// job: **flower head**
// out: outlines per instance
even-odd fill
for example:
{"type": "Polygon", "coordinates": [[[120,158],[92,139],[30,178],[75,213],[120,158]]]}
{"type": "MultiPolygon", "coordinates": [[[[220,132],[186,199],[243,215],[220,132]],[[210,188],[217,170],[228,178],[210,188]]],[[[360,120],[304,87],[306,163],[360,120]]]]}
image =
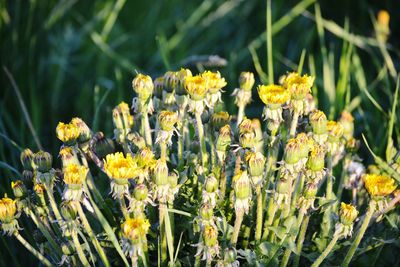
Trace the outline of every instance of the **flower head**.
{"type": "Polygon", "coordinates": [[[259,176],[263,175],[265,163],[266,161],[265,156],[260,152],[248,152],[246,156],[246,160],[248,167],[249,172],[251,176],[259,176]]]}
{"type": "Polygon", "coordinates": [[[288,101],[290,98],[290,92],[283,87],[282,86],[271,84],[273,85],[261,85],[257,88],[259,96],[263,103],[267,105],[281,105],[288,101]]]}
{"type": "Polygon", "coordinates": [[[52,163],[52,157],[50,153],[44,151],[40,151],[36,153],[35,152],[33,159],[34,164],[38,171],[41,172],[47,172],[51,169],[52,163]]]}
{"type": "Polygon", "coordinates": [[[242,89],[246,91],[251,91],[253,86],[255,82],[254,75],[252,72],[241,72],[239,79],[239,83],[240,89],[242,89]]]}
{"type": "Polygon", "coordinates": [[[219,92],[222,88],[226,86],[227,84],[224,78],[222,78],[219,72],[204,71],[201,75],[205,80],[206,82],[206,86],[211,94],[213,94],[219,92]]]}
{"type": "Polygon", "coordinates": [[[228,124],[229,124],[230,118],[229,112],[221,111],[219,112],[213,113],[211,117],[211,123],[214,129],[218,131],[220,128],[228,124]]]}
{"type": "Polygon", "coordinates": [[[13,200],[7,197],[3,197],[5,198],[0,199],[0,221],[3,223],[9,223],[14,219],[17,208],[15,200],[13,200]]]}
{"type": "Polygon", "coordinates": [[[132,84],[133,90],[137,93],[139,98],[141,101],[145,101],[149,99],[153,93],[154,87],[153,81],[152,81],[151,77],[146,75],[140,74],[139,74],[133,79],[132,84]]]}
{"type": "Polygon", "coordinates": [[[110,178],[117,179],[128,179],[137,177],[138,170],[137,163],[129,153],[125,158],[122,152],[118,152],[116,153],[107,155],[104,161],[104,169],[106,173],[110,178]]]}
{"type": "Polygon", "coordinates": [[[312,127],[313,131],[313,133],[318,134],[325,134],[327,131],[327,118],[324,112],[323,112],[319,110],[314,110],[310,115],[309,117],[310,123],[312,127]]]}
{"type": "Polygon", "coordinates": [[[11,187],[13,191],[15,197],[18,198],[22,198],[26,196],[27,190],[24,184],[21,180],[17,180],[17,181],[14,182],[13,180],[11,183],[11,187]]]}
{"type": "Polygon", "coordinates": [[[209,224],[207,225],[206,225],[203,232],[203,236],[204,242],[207,247],[211,247],[215,246],[218,242],[217,237],[218,239],[218,231],[215,226],[209,224]]]}
{"type": "Polygon", "coordinates": [[[190,77],[186,77],[184,82],[184,86],[186,90],[192,99],[196,101],[199,101],[204,99],[208,90],[207,85],[206,79],[200,75],[190,77]]]}
{"type": "Polygon", "coordinates": [[[80,142],[84,142],[88,141],[91,137],[91,131],[87,124],[80,118],[76,117],[71,120],[71,123],[75,125],[79,130],[79,136],[78,138],[80,142]]]}
{"type": "Polygon", "coordinates": [[[113,121],[115,128],[116,128],[120,130],[127,130],[131,128],[133,126],[134,122],[133,117],[130,113],[130,109],[127,103],[123,102],[122,102],[116,106],[113,110],[113,121]]]}
{"type": "Polygon", "coordinates": [[[332,121],[328,121],[327,124],[327,130],[329,134],[329,136],[335,140],[336,140],[343,136],[344,130],[344,129],[341,123],[340,122],[332,121]]]}
{"type": "Polygon", "coordinates": [[[371,174],[366,174],[362,176],[365,186],[368,192],[372,197],[376,197],[380,196],[384,197],[390,194],[396,189],[397,185],[396,185],[394,180],[390,177],[385,175],[371,174]]]}
{"type": "Polygon", "coordinates": [[[340,220],[343,224],[348,225],[352,224],[357,217],[358,213],[358,212],[355,206],[348,204],[342,202],[341,205],[339,212],[340,220]]]}
{"type": "Polygon", "coordinates": [[[85,180],[89,170],[88,168],[84,166],[80,166],[72,163],[66,166],[63,171],[63,177],[65,184],[70,185],[81,185],[83,180],[85,180]]]}
{"type": "Polygon", "coordinates": [[[62,122],[59,122],[56,128],[56,134],[58,139],[64,143],[68,143],[75,142],[75,141],[80,135],[80,130],[78,126],[76,124],[70,123],[67,124],[62,122]]]}
{"type": "Polygon", "coordinates": [[[178,115],[177,113],[172,111],[164,110],[159,113],[158,118],[160,125],[162,130],[167,131],[173,131],[175,127],[174,127],[175,125],[178,121],[178,115]]]}
{"type": "Polygon", "coordinates": [[[137,218],[128,218],[121,226],[122,232],[124,237],[134,242],[140,242],[142,238],[144,238],[148,232],[150,225],[149,220],[143,217],[139,217],[137,218]]]}
{"type": "Polygon", "coordinates": [[[308,170],[309,169],[313,171],[319,171],[323,169],[324,168],[325,150],[323,146],[316,144],[311,147],[311,148],[307,163],[308,170]]]}
{"type": "Polygon", "coordinates": [[[291,97],[293,99],[298,100],[305,99],[306,95],[311,91],[311,86],[312,88],[315,78],[316,77],[310,76],[306,74],[302,76],[298,73],[292,72],[285,76],[283,80],[283,87],[290,91],[291,97]]]}

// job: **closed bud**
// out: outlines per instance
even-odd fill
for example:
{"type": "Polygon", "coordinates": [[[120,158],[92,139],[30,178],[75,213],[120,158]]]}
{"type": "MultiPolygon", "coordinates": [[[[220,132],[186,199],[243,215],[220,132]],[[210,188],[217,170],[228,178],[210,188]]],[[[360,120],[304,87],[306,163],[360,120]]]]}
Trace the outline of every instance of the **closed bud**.
{"type": "Polygon", "coordinates": [[[164,77],[159,77],[154,80],[154,96],[159,97],[157,98],[161,98],[162,97],[162,93],[164,90],[164,77]]]}
{"type": "Polygon", "coordinates": [[[62,253],[65,255],[70,256],[74,254],[75,250],[73,246],[69,245],[69,243],[63,243],[61,246],[62,253]]]}
{"type": "Polygon", "coordinates": [[[288,140],[285,149],[285,154],[284,159],[286,163],[290,164],[294,164],[298,162],[302,157],[302,151],[301,144],[294,138],[288,140]]]}
{"type": "Polygon", "coordinates": [[[144,184],[140,184],[135,187],[133,192],[134,198],[138,201],[143,201],[147,198],[148,194],[148,190],[146,186],[144,184]]]}
{"type": "Polygon", "coordinates": [[[245,199],[250,197],[251,195],[251,188],[250,181],[246,172],[240,171],[239,172],[239,173],[234,176],[233,179],[233,186],[235,193],[236,198],[239,199],[245,199]]]}
{"type": "Polygon", "coordinates": [[[200,208],[199,212],[200,216],[202,219],[207,221],[212,219],[213,217],[213,208],[208,203],[204,203],[200,208]]]}
{"type": "Polygon", "coordinates": [[[344,130],[344,129],[340,122],[332,121],[328,121],[327,126],[327,130],[329,135],[329,140],[335,142],[339,141],[339,139],[343,136],[344,130]]]}
{"type": "Polygon", "coordinates": [[[323,134],[327,133],[327,120],[326,116],[322,111],[316,110],[311,113],[309,118],[313,131],[314,134],[323,134]]]}
{"type": "Polygon", "coordinates": [[[157,186],[160,186],[168,184],[169,181],[168,176],[168,167],[165,160],[159,159],[158,159],[154,167],[153,171],[153,175],[154,181],[157,186]]]}
{"type": "Polygon", "coordinates": [[[71,123],[75,125],[79,130],[79,134],[78,141],[81,143],[89,141],[91,139],[92,135],[90,128],[87,125],[81,118],[76,117],[71,120],[71,123]]]}
{"type": "Polygon", "coordinates": [[[77,211],[72,201],[63,201],[60,206],[60,211],[63,217],[66,221],[75,220],[77,216],[77,211]]]}
{"type": "Polygon", "coordinates": [[[147,101],[151,96],[153,94],[154,86],[153,82],[150,76],[145,75],[141,74],[139,74],[133,79],[132,84],[133,90],[137,93],[138,97],[141,101],[147,101]]]}
{"type": "Polygon", "coordinates": [[[220,128],[230,123],[230,117],[229,113],[222,111],[219,112],[215,113],[212,114],[211,119],[211,124],[215,131],[219,131],[220,128]]]}
{"type": "Polygon", "coordinates": [[[176,94],[181,95],[185,95],[186,93],[186,91],[184,85],[185,80],[187,77],[191,77],[193,76],[191,71],[188,69],[181,68],[181,70],[177,72],[177,75],[179,79],[179,83],[176,89],[176,94]]]}
{"type": "Polygon", "coordinates": [[[246,91],[251,91],[253,86],[255,82],[254,74],[251,72],[241,72],[241,73],[239,77],[239,85],[240,89],[242,89],[246,91]]]}
{"type": "Polygon", "coordinates": [[[307,163],[307,168],[313,171],[319,171],[323,169],[324,168],[325,158],[325,150],[323,146],[315,144],[311,149],[307,163]]]}
{"type": "Polygon", "coordinates": [[[179,178],[177,174],[178,173],[172,172],[168,175],[168,182],[171,188],[175,188],[178,184],[178,178],[179,178]]]}
{"type": "Polygon", "coordinates": [[[34,189],[35,193],[39,196],[43,196],[46,190],[44,185],[40,183],[37,183],[34,187],[34,189]]]}
{"type": "Polygon", "coordinates": [[[60,149],[59,155],[62,161],[62,163],[64,167],[70,164],[79,164],[79,161],[72,147],[65,146],[60,149]]]}
{"type": "Polygon", "coordinates": [[[357,217],[358,216],[358,212],[355,206],[341,202],[341,206],[339,212],[340,221],[345,225],[351,225],[357,217]]]}
{"type": "Polygon", "coordinates": [[[30,188],[33,184],[34,173],[32,171],[28,170],[24,170],[22,173],[22,179],[25,184],[30,188]]]}
{"type": "Polygon", "coordinates": [[[124,102],[121,102],[120,104],[113,109],[113,120],[114,126],[116,129],[129,131],[133,126],[134,122],[133,117],[130,113],[130,110],[128,104],[124,102]]]}
{"type": "Polygon", "coordinates": [[[11,187],[13,191],[14,196],[17,198],[22,198],[26,196],[27,190],[25,186],[21,180],[17,180],[16,182],[11,182],[11,187]]]}
{"type": "Polygon", "coordinates": [[[304,196],[308,199],[314,198],[316,196],[318,189],[318,184],[311,182],[309,183],[307,183],[304,190],[304,196]]]}
{"type": "Polygon", "coordinates": [[[159,113],[158,118],[161,128],[164,131],[173,131],[175,127],[175,125],[178,121],[178,114],[175,112],[164,110],[159,113]]]}
{"type": "Polygon", "coordinates": [[[353,137],[354,131],[354,118],[351,114],[350,112],[344,111],[341,114],[340,120],[339,121],[343,127],[343,134],[346,139],[349,140],[353,137]]]}
{"type": "Polygon", "coordinates": [[[224,262],[229,263],[227,264],[231,264],[233,265],[231,266],[236,266],[233,263],[236,261],[237,257],[237,253],[235,249],[233,248],[226,248],[224,254],[224,262]]]}
{"type": "Polygon", "coordinates": [[[219,151],[223,151],[225,152],[231,143],[232,138],[231,137],[231,128],[228,124],[219,129],[219,133],[216,144],[216,150],[219,151]]]}
{"type": "Polygon", "coordinates": [[[34,154],[34,156],[33,161],[38,171],[44,173],[44,172],[48,172],[51,169],[52,165],[52,157],[50,153],[44,151],[40,151],[34,154]]]}
{"type": "Polygon", "coordinates": [[[164,90],[169,93],[174,92],[175,90],[179,85],[179,78],[177,72],[169,71],[167,71],[164,75],[164,90]]]}
{"type": "Polygon", "coordinates": [[[296,137],[297,142],[299,143],[300,149],[300,157],[303,158],[307,158],[308,156],[309,151],[312,144],[310,140],[307,135],[308,134],[303,133],[299,133],[296,137]]]}
{"type": "Polygon", "coordinates": [[[266,160],[263,154],[259,152],[249,152],[246,156],[246,160],[248,167],[249,172],[251,176],[262,176],[264,172],[265,162],[266,160]]]}
{"type": "Polygon", "coordinates": [[[210,225],[206,225],[203,232],[203,239],[206,247],[212,247],[216,245],[218,241],[217,239],[218,237],[218,231],[215,226],[210,225]]]}
{"type": "Polygon", "coordinates": [[[33,168],[32,164],[33,158],[34,155],[32,151],[28,148],[29,149],[25,149],[21,152],[20,157],[21,162],[24,169],[25,170],[32,170],[33,168]]]}
{"type": "Polygon", "coordinates": [[[206,192],[210,193],[214,193],[218,188],[219,184],[217,179],[213,175],[209,175],[206,179],[205,184],[205,188],[206,192]]]}

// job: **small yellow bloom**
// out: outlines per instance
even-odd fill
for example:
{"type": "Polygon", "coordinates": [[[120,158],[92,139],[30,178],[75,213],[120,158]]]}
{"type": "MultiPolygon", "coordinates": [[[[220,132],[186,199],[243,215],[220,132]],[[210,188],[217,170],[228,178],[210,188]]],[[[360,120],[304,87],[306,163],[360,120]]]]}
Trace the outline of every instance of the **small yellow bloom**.
{"type": "Polygon", "coordinates": [[[203,100],[205,97],[208,90],[206,80],[205,78],[199,75],[198,75],[190,77],[186,77],[184,82],[184,86],[186,90],[193,100],[198,101],[203,100]]]}
{"type": "Polygon", "coordinates": [[[86,179],[89,170],[88,168],[84,166],[80,166],[76,164],[69,164],[64,168],[63,173],[64,180],[65,184],[72,185],[81,185],[83,180],[86,179]]]}
{"type": "Polygon", "coordinates": [[[366,188],[368,192],[372,197],[379,196],[386,196],[390,194],[396,189],[397,185],[395,184],[395,180],[390,177],[385,175],[370,174],[366,174],[362,176],[366,188]]]}
{"type": "Polygon", "coordinates": [[[216,93],[221,89],[227,85],[227,84],[224,78],[223,79],[218,71],[216,72],[204,71],[201,75],[206,81],[206,86],[211,94],[215,94],[216,93]]]}
{"type": "Polygon", "coordinates": [[[206,247],[212,247],[216,245],[218,241],[217,239],[218,237],[218,230],[213,226],[209,224],[205,226],[203,233],[203,237],[206,247]]]}
{"type": "Polygon", "coordinates": [[[257,88],[259,96],[263,103],[267,105],[281,105],[288,101],[290,98],[290,92],[283,87],[282,86],[271,84],[273,85],[261,85],[257,88]]]}
{"type": "Polygon", "coordinates": [[[80,133],[78,126],[72,123],[64,124],[66,123],[60,122],[59,122],[56,128],[56,134],[58,139],[65,143],[73,142],[79,137],[80,133]]]}
{"type": "Polygon", "coordinates": [[[146,101],[152,94],[154,89],[154,85],[151,77],[146,75],[140,74],[139,74],[133,79],[132,84],[133,90],[137,93],[140,100],[142,101],[146,101]]]}
{"type": "Polygon", "coordinates": [[[352,224],[357,217],[358,216],[358,212],[355,206],[341,202],[341,207],[339,211],[340,220],[343,224],[348,225],[352,224]]]}
{"type": "Polygon", "coordinates": [[[132,241],[140,241],[140,239],[144,238],[148,232],[150,225],[149,220],[142,217],[138,217],[138,218],[131,219],[133,218],[128,218],[121,226],[122,232],[124,236],[132,241]]]}
{"type": "Polygon", "coordinates": [[[4,223],[8,223],[12,221],[14,218],[17,209],[15,201],[7,197],[3,197],[5,198],[0,199],[0,221],[4,223]]]}
{"type": "Polygon", "coordinates": [[[122,152],[118,152],[116,153],[107,155],[104,161],[104,169],[106,173],[110,178],[117,179],[128,179],[137,177],[138,170],[137,163],[129,153],[125,158],[122,152]]]}
{"type": "Polygon", "coordinates": [[[43,195],[45,191],[45,186],[42,184],[41,183],[37,183],[36,185],[35,183],[34,190],[37,195],[43,195]]]}
{"type": "Polygon", "coordinates": [[[290,91],[292,99],[299,100],[303,99],[306,97],[307,93],[311,92],[311,88],[313,85],[315,78],[316,77],[310,76],[306,74],[302,76],[295,72],[294,72],[287,74],[283,81],[283,87],[290,91]]]}
{"type": "Polygon", "coordinates": [[[327,130],[330,136],[335,138],[339,138],[343,136],[344,130],[344,129],[341,123],[340,122],[332,121],[328,121],[327,124],[327,130]]]}
{"type": "Polygon", "coordinates": [[[164,110],[165,111],[161,111],[158,115],[158,119],[162,130],[167,131],[173,131],[174,129],[175,124],[178,122],[178,114],[175,112],[164,110]]]}
{"type": "Polygon", "coordinates": [[[390,14],[385,10],[381,10],[378,12],[377,19],[378,24],[383,26],[388,27],[389,25],[390,18],[390,14]]]}

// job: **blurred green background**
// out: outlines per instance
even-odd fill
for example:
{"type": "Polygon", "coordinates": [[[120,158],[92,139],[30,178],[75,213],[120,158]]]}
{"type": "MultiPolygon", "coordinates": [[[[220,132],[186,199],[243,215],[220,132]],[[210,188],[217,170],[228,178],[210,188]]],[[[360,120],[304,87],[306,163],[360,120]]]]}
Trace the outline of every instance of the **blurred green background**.
{"type": "MultiPolygon", "coordinates": [[[[273,57],[268,60],[266,49],[266,1],[239,0],[187,1],[182,0],[156,1],[87,1],[65,0],[58,1],[18,0],[8,1],[0,0],[0,171],[0,194],[10,193],[10,182],[18,178],[20,168],[19,155],[21,148],[29,147],[36,151],[40,146],[56,155],[60,145],[54,131],[58,121],[68,121],[75,116],[83,118],[93,129],[102,131],[111,137],[112,131],[111,109],[122,100],[130,103],[133,96],[131,81],[137,71],[157,77],[169,69],[177,70],[191,60],[190,68],[195,72],[202,68],[201,63],[194,64],[193,57],[216,55],[226,60],[226,65],[212,68],[221,72],[228,82],[227,92],[224,98],[228,110],[233,114],[236,108],[229,94],[237,85],[237,79],[240,71],[252,71],[258,74],[257,83],[267,82],[267,61],[273,60],[275,82],[288,71],[296,70],[303,52],[305,57],[303,71],[317,76],[314,92],[321,108],[334,120],[343,108],[350,110],[356,118],[356,136],[360,139],[363,132],[375,153],[385,158],[388,142],[398,147],[400,135],[397,119],[392,128],[388,126],[390,118],[397,118],[390,113],[393,106],[400,52],[400,6],[399,1],[349,1],[345,0],[327,1],[306,0],[300,1],[272,1],[272,39],[273,57]],[[390,36],[386,43],[377,42],[374,29],[376,15],[382,8],[390,13],[390,36]],[[36,141],[33,131],[38,137],[36,141]]],[[[2,248],[5,243],[14,242],[2,236],[0,246],[0,265],[10,262],[17,264],[16,258],[25,256],[22,266],[36,262],[22,249],[2,248]]],[[[253,95],[254,102],[246,111],[249,117],[261,116],[262,106],[254,90],[253,95]]],[[[373,160],[363,145],[360,154],[367,164],[373,160]]]]}

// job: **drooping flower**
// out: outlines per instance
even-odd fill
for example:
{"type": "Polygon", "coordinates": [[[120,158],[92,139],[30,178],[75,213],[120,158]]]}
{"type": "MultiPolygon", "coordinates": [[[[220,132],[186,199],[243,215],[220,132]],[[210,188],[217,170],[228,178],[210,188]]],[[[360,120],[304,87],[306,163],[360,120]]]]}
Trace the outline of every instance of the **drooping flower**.
{"type": "Polygon", "coordinates": [[[362,177],[366,188],[369,194],[373,197],[382,197],[386,196],[390,194],[396,189],[397,185],[395,184],[395,180],[390,177],[385,175],[371,174],[366,174],[362,177]]]}

